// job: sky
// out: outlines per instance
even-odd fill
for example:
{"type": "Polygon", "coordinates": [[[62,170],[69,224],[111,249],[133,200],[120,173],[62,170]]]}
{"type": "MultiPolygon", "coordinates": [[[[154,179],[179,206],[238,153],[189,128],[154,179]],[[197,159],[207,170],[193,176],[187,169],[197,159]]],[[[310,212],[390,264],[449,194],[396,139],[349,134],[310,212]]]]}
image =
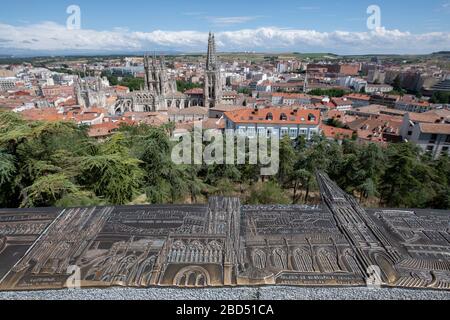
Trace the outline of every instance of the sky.
{"type": "Polygon", "coordinates": [[[23,53],[83,53],[96,52],[101,53],[136,52],[159,50],[189,52],[201,52],[205,50],[209,30],[216,34],[219,50],[224,52],[241,51],[276,52],[328,52],[340,54],[395,53],[428,53],[450,49],[450,0],[303,0],[189,0],[129,0],[125,1],[109,0],[16,0],[3,2],[0,6],[0,54],[23,53]],[[71,4],[80,7],[80,19],[70,20],[72,27],[74,22],[80,21],[80,29],[66,26],[71,14],[66,11],[71,4]],[[367,23],[373,12],[366,13],[370,5],[377,5],[380,10],[379,24],[369,29],[367,23]]]}

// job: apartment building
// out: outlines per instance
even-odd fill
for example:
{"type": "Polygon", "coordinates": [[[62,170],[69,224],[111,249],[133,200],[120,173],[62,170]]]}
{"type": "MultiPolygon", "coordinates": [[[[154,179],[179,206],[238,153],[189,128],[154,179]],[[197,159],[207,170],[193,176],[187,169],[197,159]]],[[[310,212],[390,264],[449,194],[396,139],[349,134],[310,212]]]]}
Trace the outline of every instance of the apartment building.
{"type": "Polygon", "coordinates": [[[272,135],[279,137],[289,136],[292,140],[302,135],[307,140],[320,133],[320,128],[321,118],[320,111],[316,110],[309,110],[281,107],[283,108],[246,109],[233,111],[225,113],[226,129],[234,130],[238,134],[244,135],[248,137],[254,137],[257,135],[265,135],[268,137],[272,135]]]}
{"type": "Polygon", "coordinates": [[[410,141],[415,143],[423,149],[423,151],[429,153],[435,159],[444,154],[450,155],[450,110],[433,110],[425,113],[408,113],[404,115],[401,131],[402,138],[407,141],[410,141]]]}

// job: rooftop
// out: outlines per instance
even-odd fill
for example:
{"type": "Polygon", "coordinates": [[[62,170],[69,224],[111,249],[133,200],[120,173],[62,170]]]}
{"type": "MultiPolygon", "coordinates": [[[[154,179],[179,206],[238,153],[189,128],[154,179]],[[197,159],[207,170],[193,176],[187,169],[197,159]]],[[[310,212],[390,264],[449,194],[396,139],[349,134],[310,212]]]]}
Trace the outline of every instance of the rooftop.
{"type": "Polygon", "coordinates": [[[450,135],[450,124],[439,124],[425,123],[421,123],[420,125],[420,129],[422,133],[437,134],[450,135]]]}
{"type": "Polygon", "coordinates": [[[311,110],[288,108],[265,108],[263,109],[244,109],[225,113],[225,116],[231,121],[235,123],[250,123],[273,124],[295,124],[320,125],[320,111],[316,110],[311,110]]]}

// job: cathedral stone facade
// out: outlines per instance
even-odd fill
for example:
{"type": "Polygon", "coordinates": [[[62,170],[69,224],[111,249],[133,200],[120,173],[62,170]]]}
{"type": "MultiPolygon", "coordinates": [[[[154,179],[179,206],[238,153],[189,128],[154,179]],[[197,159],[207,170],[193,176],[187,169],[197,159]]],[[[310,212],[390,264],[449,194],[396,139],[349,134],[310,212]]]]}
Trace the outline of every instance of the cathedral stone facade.
{"type": "Polygon", "coordinates": [[[75,97],[78,105],[79,105],[83,108],[89,108],[94,106],[103,107],[107,106],[107,97],[105,87],[109,84],[107,80],[99,77],[95,77],[91,82],[85,79],[83,83],[79,77],[74,84],[75,90],[75,97]]]}
{"type": "Polygon", "coordinates": [[[168,78],[164,57],[162,56],[158,60],[155,55],[151,60],[149,56],[144,56],[144,86],[141,90],[132,92],[120,97],[114,107],[113,113],[136,112],[146,112],[167,111],[170,107],[183,108],[188,107],[187,96],[177,91],[176,81],[168,78]]]}
{"type": "Polygon", "coordinates": [[[166,112],[171,108],[183,109],[188,107],[201,105],[212,108],[221,102],[222,91],[221,82],[220,64],[217,57],[215,39],[213,34],[209,35],[203,100],[200,104],[197,96],[192,97],[177,91],[176,80],[168,78],[164,57],[162,56],[158,59],[154,55],[151,60],[148,56],[144,56],[144,69],[145,77],[144,86],[141,90],[132,92],[119,97],[117,102],[112,108],[111,113],[116,114],[120,114],[126,112],[166,112]]]}

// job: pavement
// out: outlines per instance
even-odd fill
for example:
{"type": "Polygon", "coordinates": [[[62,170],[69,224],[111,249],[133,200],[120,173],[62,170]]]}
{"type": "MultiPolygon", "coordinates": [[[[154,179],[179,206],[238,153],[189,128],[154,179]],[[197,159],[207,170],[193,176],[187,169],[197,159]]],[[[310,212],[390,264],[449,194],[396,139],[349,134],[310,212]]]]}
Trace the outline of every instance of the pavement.
{"type": "Polygon", "coordinates": [[[328,288],[278,287],[255,287],[190,289],[164,288],[149,288],[145,289],[123,288],[95,289],[81,289],[21,292],[0,292],[0,300],[450,300],[450,291],[419,290],[390,288],[375,289],[363,287],[353,288],[328,288]]]}

